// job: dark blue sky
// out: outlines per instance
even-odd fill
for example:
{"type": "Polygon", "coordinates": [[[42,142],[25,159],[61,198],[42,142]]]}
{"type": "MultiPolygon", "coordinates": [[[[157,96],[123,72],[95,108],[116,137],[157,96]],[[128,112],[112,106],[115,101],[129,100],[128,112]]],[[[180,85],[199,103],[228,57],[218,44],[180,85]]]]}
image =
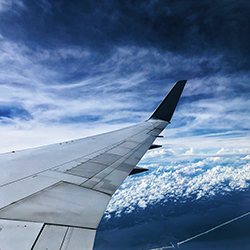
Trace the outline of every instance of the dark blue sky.
{"type": "Polygon", "coordinates": [[[63,1],[53,1],[41,0],[39,1],[2,1],[1,26],[1,34],[12,41],[25,43],[31,50],[36,50],[38,46],[47,49],[56,49],[68,46],[80,46],[104,54],[110,54],[115,47],[136,46],[147,48],[152,47],[162,51],[172,51],[187,55],[203,55],[210,51],[214,53],[223,53],[227,58],[228,62],[236,69],[249,69],[248,61],[250,56],[249,41],[249,1],[232,1],[228,0],[215,2],[190,0],[186,1],[63,1]]]}

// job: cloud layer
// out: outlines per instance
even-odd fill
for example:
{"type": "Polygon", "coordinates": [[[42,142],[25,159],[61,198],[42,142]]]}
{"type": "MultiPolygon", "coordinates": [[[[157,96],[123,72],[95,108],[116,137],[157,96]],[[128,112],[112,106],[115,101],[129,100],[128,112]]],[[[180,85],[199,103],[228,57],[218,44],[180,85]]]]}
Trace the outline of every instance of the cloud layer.
{"type": "Polygon", "coordinates": [[[218,156],[191,159],[187,159],[180,161],[175,161],[168,164],[153,164],[145,165],[150,169],[149,173],[144,174],[141,176],[128,178],[114,195],[109,205],[105,214],[105,218],[109,219],[112,215],[119,216],[123,213],[129,213],[135,210],[143,209],[157,204],[172,203],[184,203],[189,201],[194,202],[201,199],[212,199],[220,195],[229,195],[235,192],[242,192],[249,189],[250,179],[250,159],[249,155],[235,157],[229,156],[218,157],[218,156]]]}

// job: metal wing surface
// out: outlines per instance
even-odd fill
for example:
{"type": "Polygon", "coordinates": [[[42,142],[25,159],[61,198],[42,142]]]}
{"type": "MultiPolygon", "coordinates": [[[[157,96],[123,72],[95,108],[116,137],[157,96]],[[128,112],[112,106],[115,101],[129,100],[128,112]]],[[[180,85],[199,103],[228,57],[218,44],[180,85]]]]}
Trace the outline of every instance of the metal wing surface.
{"type": "Polygon", "coordinates": [[[179,81],[152,115],[148,121],[130,127],[99,135],[67,142],[36,148],[8,153],[0,155],[0,250],[19,249],[46,249],[50,250],[59,249],[65,250],[92,249],[97,228],[111,197],[128,175],[132,172],[136,165],[151,146],[155,139],[169,123],[186,81],[179,81]],[[163,102],[168,102],[167,107],[163,102]]]}

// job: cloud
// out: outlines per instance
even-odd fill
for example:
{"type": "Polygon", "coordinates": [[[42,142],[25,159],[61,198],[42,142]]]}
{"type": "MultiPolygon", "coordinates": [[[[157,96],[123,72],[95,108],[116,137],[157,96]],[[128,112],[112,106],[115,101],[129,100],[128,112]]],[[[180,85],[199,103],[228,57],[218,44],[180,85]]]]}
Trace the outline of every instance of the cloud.
{"type": "Polygon", "coordinates": [[[245,64],[248,53],[246,47],[248,36],[244,25],[248,17],[245,13],[245,1],[232,5],[227,2],[211,4],[206,3],[198,4],[194,1],[177,3],[166,1],[143,1],[132,6],[129,2],[120,3],[106,2],[97,5],[92,0],[81,3],[73,1],[57,3],[41,0],[28,5],[19,1],[1,1],[2,5],[10,6],[1,14],[0,41],[0,77],[1,91],[0,95],[6,114],[0,123],[3,138],[11,137],[18,129],[22,138],[32,135],[40,146],[40,128],[43,134],[50,134],[54,140],[83,135],[96,132],[88,128],[89,124],[99,132],[128,125],[146,120],[175,82],[180,79],[189,79],[171,124],[164,133],[165,137],[161,142],[167,149],[149,152],[145,157],[145,161],[155,158],[161,161],[167,158],[174,159],[176,150],[180,157],[189,157],[185,153],[199,154],[199,148],[216,151],[228,145],[237,148],[248,148],[249,138],[249,92],[249,71],[245,64]],[[52,135],[56,128],[63,133],[59,136],[52,135]],[[219,32],[217,28],[230,31],[229,33],[219,32]],[[15,2],[25,7],[17,9],[15,2]],[[219,10],[227,15],[217,16],[219,10]],[[14,9],[18,15],[11,12],[10,8],[14,9]],[[185,149],[195,148],[194,152],[185,149]]]}
{"type": "Polygon", "coordinates": [[[193,155],[194,153],[194,148],[191,148],[185,152],[184,155],[193,155]]]}
{"type": "Polygon", "coordinates": [[[0,3],[0,13],[3,12],[10,11],[10,10],[12,11],[17,8],[17,9],[19,8],[24,9],[25,7],[22,1],[20,0],[1,0],[0,3]]]}
{"type": "MultiPolygon", "coordinates": [[[[29,121],[17,120],[17,116],[8,118],[8,124],[13,123],[13,127],[1,122],[1,129],[9,127],[9,134],[13,134],[13,129],[21,129],[24,133],[29,129],[36,131],[40,128],[54,126],[72,129],[77,123],[79,128],[79,135],[84,134],[78,125],[92,122],[92,126],[108,128],[119,125],[123,126],[146,120],[177,79],[190,77],[171,124],[164,133],[167,138],[162,140],[164,145],[171,143],[169,150],[178,143],[185,148],[196,148],[205,147],[210,148],[214,145],[219,148],[231,143],[243,147],[242,143],[246,144],[249,137],[248,126],[249,122],[248,87],[249,74],[235,73],[225,76],[223,56],[211,54],[209,57],[185,56],[169,51],[161,52],[154,48],[144,48],[132,46],[117,47],[107,56],[87,48],[78,46],[60,47],[56,49],[45,49],[37,45],[36,49],[32,49],[21,42],[13,42],[2,35],[0,49],[0,69],[1,99],[7,109],[11,110],[13,100],[29,114],[29,121]],[[215,75],[202,76],[204,68],[199,65],[207,61],[211,61],[205,66],[213,71],[215,75]],[[193,75],[201,76],[193,78],[193,75]]],[[[153,151],[144,158],[153,158],[157,151],[153,151]]],[[[171,157],[171,151],[160,151],[164,153],[171,157]]]]}
{"type": "Polygon", "coordinates": [[[241,158],[244,160],[249,160],[250,159],[250,155],[245,156],[247,157],[241,158]]]}
{"type": "Polygon", "coordinates": [[[158,150],[154,150],[148,151],[142,159],[143,160],[150,158],[165,156],[173,155],[173,151],[170,149],[162,149],[158,150]]]}
{"type": "MultiPolygon", "coordinates": [[[[13,40],[25,40],[31,47],[35,44],[45,49],[71,46],[74,45],[98,51],[108,56],[117,47],[134,46],[144,48],[154,48],[160,51],[171,51],[189,57],[194,55],[205,56],[211,54],[224,55],[226,64],[222,68],[233,68],[237,70],[249,69],[248,61],[250,53],[248,44],[249,38],[249,33],[245,24],[249,22],[248,15],[249,2],[245,0],[232,4],[230,0],[212,3],[208,2],[198,2],[194,0],[188,2],[183,0],[178,2],[172,1],[141,1],[135,4],[127,1],[120,1],[98,2],[88,0],[83,2],[75,1],[70,1],[53,2],[45,0],[41,0],[30,3],[14,0],[10,1],[4,0],[1,5],[4,10],[8,10],[15,5],[24,5],[28,12],[19,12],[15,17],[11,11],[3,12],[7,18],[2,19],[3,24],[0,31],[5,36],[13,40]]],[[[211,69],[214,64],[211,60],[204,60],[198,65],[207,75],[211,73],[211,69]]]]}
{"type": "Polygon", "coordinates": [[[182,202],[189,200],[195,202],[200,199],[212,199],[218,195],[226,195],[233,192],[244,191],[249,188],[250,176],[250,163],[248,158],[244,157],[238,158],[234,156],[230,157],[209,157],[200,160],[196,158],[192,160],[172,162],[171,164],[162,164],[154,167],[147,173],[137,177],[131,177],[126,180],[115,194],[111,200],[105,214],[106,218],[110,218],[114,212],[117,217],[124,213],[129,213],[138,209],[144,209],[149,206],[159,203],[163,204],[169,201],[182,202]]]}
{"type": "Polygon", "coordinates": [[[0,104],[0,119],[9,118],[7,119],[12,119],[16,117],[26,120],[28,120],[32,118],[28,111],[17,105],[9,105],[7,106],[3,105],[1,106],[0,104]]]}

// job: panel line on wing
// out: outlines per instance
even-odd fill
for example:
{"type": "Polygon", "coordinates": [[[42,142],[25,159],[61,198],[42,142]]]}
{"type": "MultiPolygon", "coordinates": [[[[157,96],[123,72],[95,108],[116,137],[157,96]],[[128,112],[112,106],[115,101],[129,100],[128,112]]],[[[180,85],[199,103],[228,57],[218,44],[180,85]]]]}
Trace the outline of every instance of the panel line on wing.
{"type": "Polygon", "coordinates": [[[44,223],[36,238],[31,248],[31,250],[33,250],[39,238],[42,233],[45,226],[45,225],[44,223]]]}
{"type": "Polygon", "coordinates": [[[112,195],[117,189],[132,170],[134,166],[138,163],[141,158],[142,155],[146,152],[154,139],[155,138],[149,137],[144,143],[140,144],[136,150],[119,165],[114,169],[106,176],[93,187],[94,190],[103,191],[110,193],[112,195]],[[120,167],[125,168],[123,169],[119,169],[120,167]]]}
{"type": "Polygon", "coordinates": [[[67,227],[66,231],[64,236],[60,247],[59,250],[61,250],[63,246],[67,235],[69,231],[69,227],[67,227]]]}
{"type": "Polygon", "coordinates": [[[31,250],[50,249],[68,250],[79,249],[92,249],[96,232],[96,229],[90,229],[75,227],[71,227],[63,225],[55,225],[45,224],[42,231],[38,236],[36,240],[31,249],[31,250]]]}
{"type": "MultiPolygon", "coordinates": [[[[1,211],[7,209],[7,208],[15,205],[21,202],[26,200],[27,199],[31,198],[42,192],[52,188],[55,186],[60,185],[58,184],[62,183],[62,181],[59,181],[53,184],[51,184],[51,185],[39,190],[40,191],[34,192],[33,193],[22,198],[17,200],[16,201],[9,204],[5,206],[2,206],[0,209],[0,214],[1,212],[1,211]]],[[[9,219],[7,218],[0,218],[3,219],[9,219]]]]}
{"type": "Polygon", "coordinates": [[[111,196],[95,190],[87,189],[78,185],[62,182],[58,185],[57,185],[26,198],[5,208],[0,210],[0,217],[4,219],[9,219],[26,221],[37,222],[42,222],[50,224],[61,224],[92,228],[96,228],[109,201],[111,196]]]}
{"type": "MultiPolygon", "coordinates": [[[[31,181],[38,183],[45,183],[39,187],[35,193],[28,192],[28,188],[21,190],[27,191],[26,193],[19,193],[19,197],[8,196],[7,198],[2,197],[0,201],[3,203],[0,207],[3,209],[11,205],[15,200],[15,203],[34,195],[49,188],[62,182],[66,182],[83,186],[87,188],[93,189],[96,185],[102,181],[116,169],[122,171],[128,171],[134,167],[130,167],[131,163],[126,165],[124,163],[128,157],[129,157],[133,154],[133,150],[136,150],[143,142],[140,145],[133,140],[130,139],[120,142],[118,147],[113,147],[105,152],[105,153],[95,157],[95,158],[89,160],[83,164],[80,164],[75,167],[71,167],[77,164],[72,161],[66,165],[70,167],[71,165],[70,171],[61,172],[53,168],[51,173],[48,171],[43,171],[43,173],[32,176],[29,182],[27,183],[28,187],[34,186],[28,184],[31,181]],[[125,149],[124,154],[119,154],[110,153],[110,151],[118,148],[125,149]],[[90,169],[91,164],[98,166],[96,169],[90,169]],[[106,157],[106,161],[109,155],[109,162],[104,162],[106,157]],[[38,177],[40,178],[34,181],[33,177],[38,177]],[[47,180],[46,182],[42,181],[43,177],[47,180]],[[87,164],[90,168],[85,168],[87,164]],[[81,178],[85,178],[85,180],[81,180],[81,178]],[[101,164],[102,161],[105,164],[101,164]],[[12,200],[8,199],[12,197],[12,200]],[[113,163],[109,165],[112,161],[113,163]]],[[[104,181],[106,186],[110,186],[109,190],[116,188],[113,185],[111,189],[111,183],[108,181],[104,181]]],[[[150,136],[146,134],[146,130],[139,132],[141,137],[150,136]]],[[[101,191],[106,194],[110,194],[111,192],[101,191]]],[[[30,178],[25,178],[23,181],[28,180],[30,178]]],[[[22,183],[16,187],[18,188],[22,183]]],[[[2,192],[3,194],[7,192],[2,192]]]]}
{"type": "MultiPolygon", "coordinates": [[[[51,167],[44,169],[40,168],[43,170],[30,173],[22,178],[20,174],[20,178],[15,179],[2,184],[0,186],[1,187],[20,181],[33,176],[36,175],[43,173],[49,170],[56,170],[56,168],[58,168],[62,167],[66,164],[70,164],[73,163],[78,160],[81,159],[85,158],[86,160],[91,159],[96,156],[106,152],[106,151],[116,147],[120,145],[119,144],[124,142],[124,139],[124,138],[119,141],[113,144],[111,144],[98,150],[94,151],[83,156],[78,157],[64,162],[64,163],[57,164],[51,167]]],[[[134,136],[135,136],[140,133],[142,133],[149,130],[149,127],[152,127],[152,122],[146,122],[136,126],[138,126],[138,129],[135,125],[128,128],[127,128],[129,136],[125,139],[126,140],[128,140],[134,136]],[[133,133],[135,129],[135,133],[129,134],[130,129],[133,133]]],[[[53,149],[59,145],[55,144],[53,145],[49,145],[48,147],[52,149],[53,149]]],[[[29,150],[25,150],[21,151],[18,151],[18,154],[22,152],[26,154],[29,150]]],[[[82,142],[83,139],[78,139],[80,140],[76,140],[73,142],[82,142]]],[[[119,134],[119,130],[115,132],[119,134]]],[[[45,149],[41,146],[41,150],[45,149]]],[[[37,150],[40,148],[36,148],[33,150],[37,150]]],[[[110,133],[106,133],[107,136],[110,133]]],[[[69,146],[71,145],[69,144],[65,144],[69,146]]],[[[89,139],[91,138],[87,138],[85,139],[89,139]]],[[[104,136],[105,134],[101,135],[104,136]]],[[[39,163],[39,162],[40,161],[36,162],[39,163]]],[[[42,158],[45,159],[47,158],[42,158]]]]}
{"type": "MultiPolygon", "coordinates": [[[[110,148],[103,153],[76,166],[66,170],[64,173],[78,176],[85,177],[90,179],[96,176],[100,173],[104,171],[108,174],[110,171],[106,170],[112,166],[119,160],[126,156],[127,155],[133,150],[140,145],[139,143],[130,139],[121,142],[117,145],[111,148],[110,148]],[[121,149],[120,154],[115,153],[120,149],[120,151],[121,149]],[[114,152],[115,150],[116,148],[116,152],[114,152]],[[121,153],[122,151],[123,153],[122,155],[121,153]]],[[[147,132],[144,130],[139,133],[141,138],[144,138],[148,136],[145,132],[147,132]]],[[[87,187],[93,187],[94,182],[93,184],[87,187]]],[[[55,170],[60,172],[60,169],[55,170]]],[[[89,183],[93,182],[93,180],[92,179],[89,183]]],[[[83,183],[87,181],[88,180],[81,182],[83,183]]]]}
{"type": "Polygon", "coordinates": [[[146,139],[139,144],[132,150],[127,154],[125,155],[118,161],[111,165],[106,169],[105,169],[94,176],[87,181],[82,184],[82,186],[85,186],[91,188],[95,190],[106,192],[110,194],[114,193],[114,191],[118,188],[121,183],[128,175],[132,170],[135,165],[137,164],[141,157],[148,149],[155,138],[149,135],[145,135],[146,139]],[[136,157],[137,153],[140,156],[136,157]],[[133,161],[131,158],[134,155],[133,161]],[[116,180],[113,183],[112,179],[116,180]],[[111,178],[112,175],[114,178],[111,178]]]}

